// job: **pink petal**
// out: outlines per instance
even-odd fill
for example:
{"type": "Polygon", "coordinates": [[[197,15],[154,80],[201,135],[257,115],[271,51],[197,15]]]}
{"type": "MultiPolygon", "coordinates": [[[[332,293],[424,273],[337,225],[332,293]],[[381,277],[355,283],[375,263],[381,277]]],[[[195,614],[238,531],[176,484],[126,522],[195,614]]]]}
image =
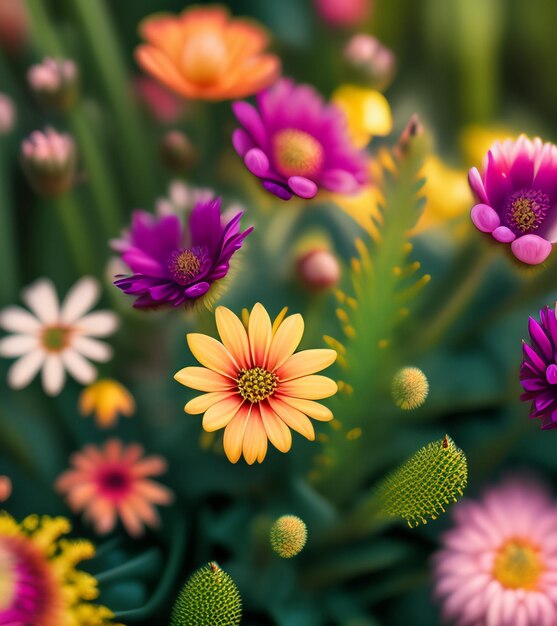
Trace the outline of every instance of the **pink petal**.
{"type": "Polygon", "coordinates": [[[512,242],[511,247],[512,251],[516,258],[526,264],[532,265],[536,265],[544,262],[552,251],[552,245],[548,241],[534,234],[528,234],[518,238],[512,242]]]}
{"type": "Polygon", "coordinates": [[[486,204],[476,204],[471,211],[471,219],[477,229],[483,232],[490,233],[500,226],[500,218],[496,211],[490,206],[486,204]]]}
{"type": "Polygon", "coordinates": [[[492,235],[497,241],[504,243],[510,243],[516,239],[516,235],[507,227],[503,226],[499,226],[493,230],[492,235]]]}

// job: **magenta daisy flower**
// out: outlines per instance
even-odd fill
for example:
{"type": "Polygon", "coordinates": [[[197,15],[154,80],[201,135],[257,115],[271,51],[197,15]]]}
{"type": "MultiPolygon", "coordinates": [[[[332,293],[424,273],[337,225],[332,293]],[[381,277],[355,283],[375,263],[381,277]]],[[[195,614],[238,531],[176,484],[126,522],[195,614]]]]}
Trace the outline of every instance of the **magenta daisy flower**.
{"type": "Polygon", "coordinates": [[[557,576],[557,505],[537,483],[514,479],[489,489],[479,501],[463,500],[453,508],[454,525],[441,539],[442,546],[434,558],[435,593],[441,603],[443,622],[460,626],[552,626],[557,624],[557,595],[555,591],[557,576]]]}
{"type": "Polygon", "coordinates": [[[364,153],[355,148],[348,135],[346,117],[340,109],[326,103],[310,85],[297,85],[291,80],[283,79],[257,96],[257,108],[242,100],[233,104],[234,114],[242,126],[234,131],[233,144],[249,171],[261,180],[264,188],[284,200],[288,200],[294,195],[304,198],[313,198],[320,188],[339,193],[352,193],[358,191],[366,179],[366,158],[364,153]]]}
{"type": "Polygon", "coordinates": [[[520,381],[524,391],[520,400],[532,402],[530,417],[542,419],[542,429],[549,429],[557,427],[557,367],[556,363],[557,347],[557,323],[555,309],[546,306],[540,312],[540,319],[538,323],[533,317],[529,317],[529,325],[530,345],[523,341],[523,361],[520,371],[520,381]]]}
{"type": "Polygon", "coordinates": [[[251,232],[252,227],[240,232],[240,221],[243,213],[239,212],[227,221],[221,215],[221,198],[196,204],[185,223],[176,215],[164,215],[158,218],[145,211],[134,211],[131,229],[121,240],[113,242],[113,247],[134,273],[130,276],[118,277],[114,284],[127,294],[135,296],[134,308],[157,308],[167,305],[175,307],[188,306],[207,295],[212,286],[228,274],[231,258],[242,245],[244,239],[251,232]]]}
{"type": "Polygon", "coordinates": [[[474,224],[480,231],[491,234],[495,240],[511,245],[513,255],[525,264],[536,265],[546,261],[557,238],[557,147],[538,138],[531,140],[522,134],[516,141],[495,142],[486,157],[482,174],[474,167],[469,172],[469,183],[479,202],[472,208],[471,217],[474,224]]]}

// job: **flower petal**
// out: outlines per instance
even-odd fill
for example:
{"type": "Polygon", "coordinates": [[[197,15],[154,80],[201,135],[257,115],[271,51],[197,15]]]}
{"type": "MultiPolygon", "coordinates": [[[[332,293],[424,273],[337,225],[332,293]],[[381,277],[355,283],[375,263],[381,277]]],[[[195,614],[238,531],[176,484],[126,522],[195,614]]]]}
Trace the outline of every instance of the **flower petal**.
{"type": "Polygon", "coordinates": [[[476,204],[471,211],[471,218],[476,228],[482,232],[490,233],[500,226],[500,219],[498,214],[493,208],[486,204],[476,204]]]}
{"type": "Polygon", "coordinates": [[[7,378],[9,386],[15,389],[20,389],[28,385],[35,376],[45,361],[45,353],[38,349],[19,358],[9,369],[7,378]]]}
{"type": "Polygon", "coordinates": [[[210,432],[218,430],[227,426],[229,422],[233,419],[244,402],[243,397],[235,395],[237,396],[231,396],[211,406],[205,413],[203,418],[202,425],[205,431],[210,432]]]}
{"type": "Polygon", "coordinates": [[[196,397],[191,400],[185,405],[184,410],[186,413],[194,415],[203,413],[216,403],[236,395],[229,392],[210,392],[196,397]]]}
{"type": "Polygon", "coordinates": [[[304,320],[300,314],[296,314],[287,317],[278,328],[273,338],[269,353],[268,365],[269,371],[274,371],[281,367],[292,355],[299,345],[304,332],[304,320]]]}
{"type": "Polygon", "coordinates": [[[23,308],[16,306],[11,306],[0,311],[0,326],[6,331],[18,333],[36,333],[40,330],[42,326],[38,319],[23,308]]]}
{"type": "Polygon", "coordinates": [[[22,294],[22,298],[25,303],[43,324],[53,324],[59,321],[59,305],[57,293],[52,282],[48,279],[44,278],[38,280],[30,286],[23,290],[22,294]]]}
{"type": "Polygon", "coordinates": [[[240,409],[236,415],[226,427],[224,433],[223,444],[225,453],[230,462],[235,463],[238,461],[242,453],[244,434],[250,415],[252,405],[245,403],[240,409]]]}
{"type": "Polygon", "coordinates": [[[250,364],[250,354],[248,338],[245,328],[239,318],[231,311],[222,306],[218,306],[215,312],[216,324],[222,342],[235,359],[238,364],[243,368],[249,368],[250,364]]]}
{"type": "Polygon", "coordinates": [[[190,366],[182,369],[175,374],[174,378],[181,384],[196,390],[208,392],[219,392],[231,390],[234,384],[232,380],[212,370],[206,368],[190,366]]]}
{"type": "Polygon", "coordinates": [[[280,368],[275,371],[276,374],[282,382],[308,375],[313,374],[330,366],[335,362],[337,355],[336,351],[331,349],[312,349],[299,352],[290,356],[287,360],[280,368]]]}
{"type": "Polygon", "coordinates": [[[311,375],[281,383],[280,382],[279,389],[280,393],[286,396],[314,400],[325,398],[334,395],[337,391],[337,383],[328,377],[317,375],[311,375]]]}
{"type": "Polygon", "coordinates": [[[244,433],[243,444],[243,454],[248,465],[252,465],[255,461],[262,462],[266,455],[268,443],[267,435],[264,427],[260,411],[258,405],[253,405],[244,433]]]}
{"type": "Polygon", "coordinates": [[[333,413],[326,407],[320,403],[305,399],[286,396],[280,396],[280,400],[289,406],[298,410],[312,418],[321,421],[330,421],[333,417],[333,413]]]}
{"type": "Polygon", "coordinates": [[[73,337],[72,346],[73,348],[82,355],[95,361],[106,362],[112,358],[113,352],[112,348],[104,342],[85,336],[78,336],[73,337]]]}
{"type": "Polygon", "coordinates": [[[47,355],[42,371],[42,382],[44,391],[49,395],[54,396],[58,395],[61,391],[64,385],[66,377],[62,359],[59,355],[47,355]]]}
{"type": "Polygon", "coordinates": [[[281,399],[273,395],[267,400],[271,408],[277,415],[288,427],[297,432],[312,442],[315,438],[315,433],[313,425],[307,416],[296,408],[287,404],[281,399]]]}
{"type": "Polygon", "coordinates": [[[236,378],[240,368],[230,353],[222,344],[212,337],[198,333],[191,333],[187,335],[187,343],[194,357],[204,366],[219,373],[234,379],[236,378]]]}
{"type": "Polygon", "coordinates": [[[97,371],[95,367],[78,352],[72,349],[67,349],[61,353],[61,359],[64,366],[75,380],[82,384],[87,385],[92,383],[95,379],[97,375],[97,371]]]}
{"type": "Polygon", "coordinates": [[[536,265],[543,263],[551,253],[552,247],[551,243],[539,236],[532,234],[528,234],[518,238],[512,242],[511,247],[514,256],[525,264],[536,265]]]}
{"type": "Polygon", "coordinates": [[[98,282],[95,278],[89,277],[84,277],[75,284],[68,293],[62,305],[60,319],[63,324],[72,324],[76,321],[92,308],[98,300],[100,295],[100,287],[98,282]]]}
{"type": "Polygon", "coordinates": [[[77,330],[83,334],[96,337],[104,337],[110,335],[115,332],[119,325],[118,315],[110,311],[96,311],[85,316],[77,321],[76,326],[77,330]]]}
{"type": "Polygon", "coordinates": [[[11,335],[0,340],[0,356],[7,357],[16,357],[27,353],[35,349],[39,348],[39,343],[36,337],[29,335],[11,335]]]}
{"type": "Polygon", "coordinates": [[[267,357],[271,343],[272,331],[271,320],[265,308],[259,303],[254,305],[249,317],[248,328],[248,334],[252,360],[252,366],[266,367],[267,357]]]}
{"type": "Polygon", "coordinates": [[[270,442],[280,451],[284,453],[291,449],[292,439],[291,431],[285,423],[275,412],[268,403],[260,402],[259,408],[266,434],[270,442]]]}

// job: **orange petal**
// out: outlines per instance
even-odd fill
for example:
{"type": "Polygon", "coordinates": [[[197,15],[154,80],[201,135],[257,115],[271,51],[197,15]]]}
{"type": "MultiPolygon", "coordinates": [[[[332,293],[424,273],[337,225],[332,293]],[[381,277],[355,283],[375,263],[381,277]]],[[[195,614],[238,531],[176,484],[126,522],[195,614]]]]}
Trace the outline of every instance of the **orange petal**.
{"type": "Polygon", "coordinates": [[[280,396],[280,400],[287,404],[290,407],[298,410],[312,418],[321,421],[329,421],[333,418],[333,414],[328,408],[321,404],[310,400],[285,396],[280,396]]]}
{"type": "Polygon", "coordinates": [[[182,54],[185,42],[184,32],[180,22],[174,15],[159,15],[155,16],[151,16],[141,22],[139,28],[141,36],[148,42],[165,53],[176,64],[179,62],[182,54]]]}
{"type": "Polygon", "coordinates": [[[184,28],[191,28],[198,31],[204,28],[219,28],[224,27],[230,18],[229,10],[224,6],[217,4],[205,6],[197,6],[187,7],[181,14],[179,18],[184,28]]]}
{"type": "Polygon", "coordinates": [[[244,401],[241,396],[235,395],[237,396],[232,396],[213,405],[205,412],[202,423],[204,430],[208,432],[212,432],[220,429],[226,427],[236,414],[242,405],[244,401]]]}
{"type": "Polygon", "coordinates": [[[252,366],[256,366],[265,367],[272,335],[271,326],[271,321],[265,308],[259,303],[254,305],[249,317],[248,332],[250,346],[252,359],[252,366]]]}
{"type": "Polygon", "coordinates": [[[325,398],[334,395],[337,390],[337,383],[328,377],[317,375],[310,375],[279,384],[280,393],[286,396],[315,400],[325,398]]]}
{"type": "Polygon", "coordinates": [[[267,54],[250,59],[237,68],[237,70],[224,91],[226,95],[220,97],[230,99],[242,98],[253,94],[265,89],[274,83],[280,77],[281,71],[281,66],[280,61],[275,55],[267,54]]]}
{"type": "Polygon", "coordinates": [[[275,396],[267,398],[271,407],[284,423],[293,430],[299,433],[303,436],[312,441],[315,439],[315,433],[313,425],[307,416],[296,408],[288,405],[277,397],[275,396]]]}
{"type": "Polygon", "coordinates": [[[181,74],[177,66],[168,56],[165,52],[151,45],[145,44],[137,47],[134,54],[137,62],[143,70],[152,75],[170,88],[187,97],[194,89],[184,78],[181,74]]]}
{"type": "Polygon", "coordinates": [[[256,460],[261,463],[265,457],[267,450],[267,435],[263,423],[260,411],[258,405],[253,405],[245,430],[243,442],[243,454],[246,461],[251,466],[256,460]]]}
{"type": "Polygon", "coordinates": [[[314,349],[307,350],[294,354],[275,372],[281,381],[285,381],[313,374],[330,366],[336,360],[337,354],[335,350],[327,349],[314,349]]]}
{"type": "Polygon", "coordinates": [[[297,348],[302,338],[304,331],[304,322],[301,314],[296,314],[288,317],[284,320],[273,337],[269,353],[268,368],[270,371],[274,371],[280,367],[294,352],[297,348]]]}
{"type": "Polygon", "coordinates": [[[292,442],[292,436],[290,430],[283,420],[279,418],[275,412],[268,403],[260,402],[259,407],[265,430],[268,438],[275,447],[280,451],[284,453],[291,449],[292,442]]]}
{"type": "Polygon", "coordinates": [[[168,505],[174,501],[174,495],[172,491],[158,482],[146,479],[135,481],[134,486],[134,493],[155,504],[164,505],[168,505]]]}
{"type": "Polygon", "coordinates": [[[266,30],[254,22],[244,19],[233,19],[227,26],[225,30],[225,37],[229,52],[231,62],[234,63],[240,59],[252,56],[262,51],[269,44],[269,36],[266,30]]]}
{"type": "Polygon", "coordinates": [[[223,441],[224,450],[228,458],[232,463],[236,463],[239,459],[242,453],[243,442],[246,426],[248,422],[252,404],[245,403],[240,409],[225,429],[223,441]]]}
{"type": "Polygon", "coordinates": [[[187,342],[190,349],[195,358],[203,365],[208,368],[226,376],[236,379],[240,369],[232,356],[221,343],[209,336],[198,333],[191,333],[187,335],[187,342]]]}
{"type": "Polygon", "coordinates": [[[211,406],[228,398],[236,396],[233,392],[211,392],[196,397],[189,401],[184,407],[184,411],[189,414],[194,415],[203,413],[208,410],[211,406]]]}
{"type": "Polygon", "coordinates": [[[232,389],[234,384],[229,377],[226,377],[210,369],[192,366],[184,368],[175,374],[174,379],[183,385],[196,390],[209,392],[226,391],[232,389]]]}
{"type": "Polygon", "coordinates": [[[218,306],[215,312],[216,324],[222,342],[235,359],[238,364],[243,368],[249,368],[250,364],[250,355],[248,337],[245,329],[239,318],[231,311],[222,306],[218,306]]]}
{"type": "Polygon", "coordinates": [[[118,512],[124,526],[129,534],[133,537],[138,537],[142,535],[144,530],[144,527],[140,518],[127,500],[119,502],[118,507],[118,512]]]}

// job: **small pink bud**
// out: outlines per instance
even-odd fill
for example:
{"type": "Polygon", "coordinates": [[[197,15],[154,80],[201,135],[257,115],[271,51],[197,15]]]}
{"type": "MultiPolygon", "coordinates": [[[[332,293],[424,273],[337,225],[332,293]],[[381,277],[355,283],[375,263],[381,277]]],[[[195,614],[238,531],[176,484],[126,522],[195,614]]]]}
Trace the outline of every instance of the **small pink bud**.
{"type": "Polygon", "coordinates": [[[320,291],[328,289],[335,286],[338,282],[340,278],[340,267],[337,257],[331,252],[325,249],[313,249],[299,258],[297,264],[298,275],[304,284],[313,291],[320,291]]]}
{"type": "Polygon", "coordinates": [[[18,54],[25,46],[29,36],[29,21],[24,0],[0,0],[0,48],[11,54],[18,54]]]}
{"type": "Polygon", "coordinates": [[[330,25],[336,27],[351,27],[358,26],[369,17],[371,10],[371,0],[315,0],[316,8],[322,19],[330,25]]]}
{"type": "Polygon", "coordinates": [[[136,93],[140,100],[145,106],[154,119],[160,122],[169,124],[177,122],[181,118],[184,111],[184,106],[183,101],[172,92],[158,82],[146,76],[141,76],[134,80],[133,86],[136,93]]]}
{"type": "Polygon", "coordinates": [[[74,142],[71,136],[60,133],[50,128],[43,131],[35,131],[21,143],[21,153],[23,168],[30,184],[38,194],[49,196],[58,196],[71,188],[74,182],[76,165],[76,151],[74,142]]]}
{"type": "Polygon", "coordinates": [[[160,152],[163,163],[172,171],[180,173],[185,173],[189,171],[196,160],[197,152],[195,148],[187,136],[180,131],[174,130],[167,132],[164,136],[161,145],[160,152]]]}
{"type": "Polygon", "coordinates": [[[363,33],[357,33],[348,42],[344,50],[344,57],[348,63],[365,74],[366,78],[371,79],[377,89],[386,89],[394,77],[396,70],[396,59],[394,53],[386,47],[376,38],[370,35],[363,33]]]}
{"type": "Polygon", "coordinates": [[[16,112],[13,100],[8,96],[6,94],[0,93],[0,136],[9,134],[14,128],[16,121],[16,112]]]}
{"type": "Polygon", "coordinates": [[[33,66],[28,70],[27,77],[31,89],[39,101],[49,107],[62,111],[66,111],[72,108],[77,100],[78,92],[78,67],[73,60],[65,59],[57,60],[50,58],[45,58],[41,63],[33,66]]]}
{"type": "Polygon", "coordinates": [[[6,476],[0,476],[0,502],[6,501],[10,496],[12,492],[12,483],[10,479],[6,476]]]}

